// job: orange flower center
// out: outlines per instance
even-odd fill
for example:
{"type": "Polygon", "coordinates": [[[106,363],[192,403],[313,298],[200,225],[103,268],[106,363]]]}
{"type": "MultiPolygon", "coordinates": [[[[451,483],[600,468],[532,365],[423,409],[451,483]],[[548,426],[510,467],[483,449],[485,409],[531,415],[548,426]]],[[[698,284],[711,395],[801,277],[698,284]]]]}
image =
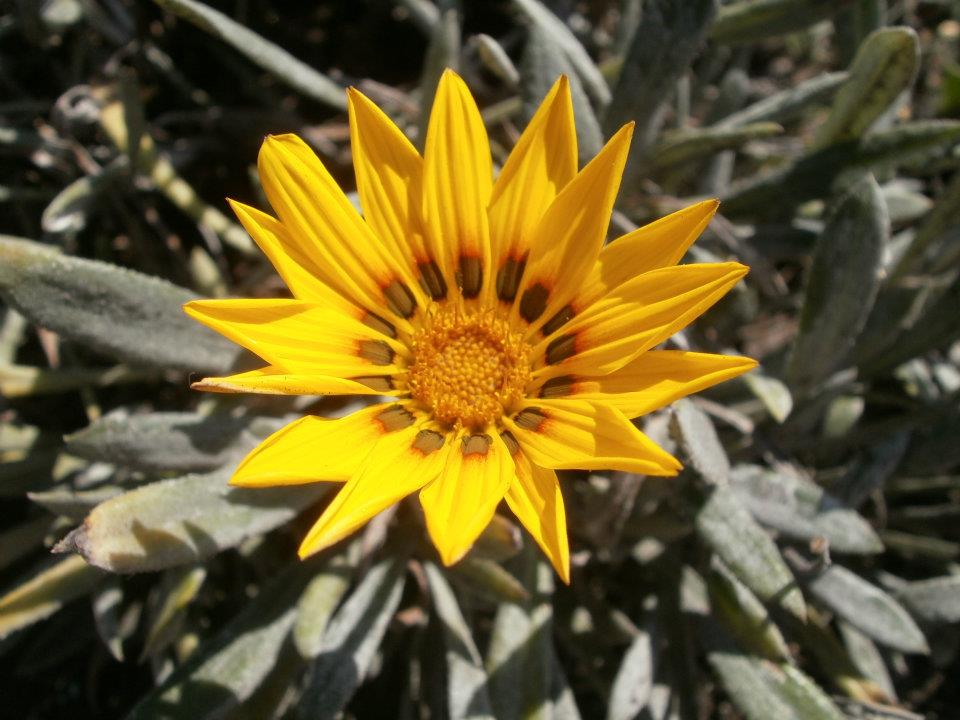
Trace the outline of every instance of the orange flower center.
{"type": "Polygon", "coordinates": [[[431,315],[412,340],[413,361],[408,370],[407,383],[413,397],[429,409],[436,420],[446,425],[482,429],[516,406],[524,396],[524,390],[530,376],[527,344],[519,333],[512,332],[507,321],[490,313],[464,315],[458,308],[442,307],[431,315]]]}

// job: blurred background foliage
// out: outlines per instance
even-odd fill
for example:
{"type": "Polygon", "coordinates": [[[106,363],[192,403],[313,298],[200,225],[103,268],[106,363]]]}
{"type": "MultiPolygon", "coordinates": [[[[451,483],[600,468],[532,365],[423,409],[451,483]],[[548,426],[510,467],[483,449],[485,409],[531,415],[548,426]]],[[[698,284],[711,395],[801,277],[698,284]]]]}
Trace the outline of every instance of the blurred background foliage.
{"type": "Polygon", "coordinates": [[[568,0],[288,2],[283,0],[10,0],[0,5],[0,649],[4,714],[14,718],[513,718],[706,719],[957,718],[960,714],[960,227],[960,8],[949,0],[568,0]],[[643,421],[646,430],[686,461],[684,474],[668,480],[617,473],[564,473],[574,564],[572,586],[562,586],[506,513],[491,526],[465,562],[439,569],[413,506],[403,505],[374,520],[360,536],[306,563],[295,560],[296,541],[329,497],[323,485],[255,491],[227,488],[231,468],[251,445],[299,413],[341,414],[354,406],[332,399],[201,396],[188,390],[190,374],[219,373],[245,361],[231,345],[182,317],[181,302],[198,295],[274,296],[286,289],[225,209],[225,195],[265,208],[253,165],[263,134],[295,131],[308,140],[346,189],[354,188],[343,87],[359,86],[420,143],[436,81],[444,66],[458,67],[479,99],[500,164],[558,73],[571,77],[583,160],[621,123],[635,119],[638,129],[611,237],[707,195],[722,198],[722,208],[689,260],[739,259],[753,271],[724,303],[673,341],[675,347],[742,352],[762,361],[758,371],[643,421]]]}

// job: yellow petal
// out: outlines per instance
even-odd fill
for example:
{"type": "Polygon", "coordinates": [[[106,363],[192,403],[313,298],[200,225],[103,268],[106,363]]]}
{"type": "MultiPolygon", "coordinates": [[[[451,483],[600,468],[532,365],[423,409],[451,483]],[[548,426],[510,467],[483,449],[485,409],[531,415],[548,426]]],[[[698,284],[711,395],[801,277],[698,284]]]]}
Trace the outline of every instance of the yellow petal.
{"type": "Polygon", "coordinates": [[[260,356],[269,363],[291,374],[315,374],[346,378],[373,375],[393,375],[401,370],[395,363],[398,353],[406,351],[402,345],[366,324],[339,312],[310,303],[284,299],[228,299],[224,300],[198,300],[187,303],[183,309],[192,317],[260,356]]]}
{"type": "Polygon", "coordinates": [[[558,400],[541,399],[534,401],[514,416],[504,420],[510,431],[516,438],[527,457],[536,465],[553,469],[613,469],[649,475],[668,476],[676,475],[681,468],[680,463],[654,443],[615,408],[579,400],[558,400]]]}
{"type": "MultiPolygon", "coordinates": [[[[355,88],[349,88],[348,92],[351,144],[358,191],[366,220],[381,240],[396,262],[406,266],[412,276],[419,276],[418,266],[429,261],[423,238],[422,199],[423,160],[405,135],[378,107],[355,88]]],[[[411,289],[421,292],[418,285],[411,289]]]]}
{"type": "Polygon", "coordinates": [[[615,134],[597,156],[558,194],[534,230],[530,255],[520,289],[516,311],[520,318],[529,323],[544,322],[572,298],[592,268],[605,239],[611,213],[626,160],[633,127],[631,122],[615,134]]]}
{"type": "Polygon", "coordinates": [[[498,434],[476,434],[460,434],[452,440],[443,471],[437,479],[421,491],[420,500],[425,513],[428,532],[445,565],[450,565],[461,559],[491,520],[498,504],[503,498],[514,476],[513,460],[498,434]]]}
{"type": "Polygon", "coordinates": [[[538,367],[534,374],[537,380],[569,374],[602,375],[612,372],[684,327],[708,309],[748,272],[748,268],[737,263],[714,263],[676,266],[648,272],[616,288],[540,342],[532,352],[538,367]]]}
{"type": "Polygon", "coordinates": [[[601,250],[597,261],[572,303],[576,310],[582,310],[611,290],[639,275],[655,269],[675,265],[704,230],[714,216],[719,205],[719,201],[712,199],[694,204],[648,224],[614,240],[601,250]]]}
{"type": "Polygon", "coordinates": [[[247,455],[234,472],[230,484],[247,487],[300,484],[322,481],[344,481],[355,474],[372,446],[384,435],[383,422],[379,418],[386,411],[396,412],[396,405],[376,404],[339,419],[328,419],[310,415],[302,417],[274,433],[247,455]]]}
{"type": "Polygon", "coordinates": [[[555,471],[532,464],[518,447],[513,454],[516,470],[516,474],[505,496],[507,504],[547,556],[565,584],[570,582],[569,552],[564,503],[555,471]]]}
{"type": "MultiPolygon", "coordinates": [[[[532,231],[560,191],[577,174],[577,144],[569,82],[565,76],[561,76],[544,99],[511,152],[494,185],[488,214],[494,266],[502,272],[504,262],[509,260],[518,265],[525,260],[530,247],[532,231]]],[[[516,284],[505,285],[498,280],[497,289],[501,300],[512,301],[516,293],[516,284]]]]}
{"type": "Polygon", "coordinates": [[[438,433],[413,425],[407,428],[383,435],[370,448],[357,471],[350,478],[306,536],[299,549],[300,558],[304,558],[326,548],[352,533],[376,515],[433,480],[441,470],[446,450],[437,444],[443,439],[438,433]],[[432,433],[441,440],[432,439],[426,445],[420,441],[421,433],[432,433]]]}
{"type": "Polygon", "coordinates": [[[559,376],[542,383],[530,393],[535,396],[551,398],[567,397],[610,405],[618,409],[627,417],[635,417],[652,412],[676,400],[747,372],[757,366],[757,361],[744,357],[669,350],[661,351],[652,350],[642,354],[623,367],[608,375],[599,377],[559,376]]]}
{"type": "Polygon", "coordinates": [[[293,395],[377,395],[386,393],[383,388],[375,388],[355,380],[312,374],[291,374],[272,366],[225,377],[208,377],[191,384],[191,389],[223,393],[247,393],[293,395]]]}
{"type": "Polygon", "coordinates": [[[424,209],[429,251],[440,265],[450,290],[460,284],[464,298],[478,297],[485,289],[492,286],[489,233],[487,212],[492,186],[492,166],[486,130],[476,104],[463,80],[451,70],[445,70],[438,85],[426,136],[424,158],[424,209]]]}
{"type": "Polygon", "coordinates": [[[359,307],[321,280],[325,273],[305,251],[303,247],[278,220],[254,208],[232,200],[228,200],[240,222],[269,259],[296,299],[314,302],[337,309],[359,319],[365,313],[359,307]]]}
{"type": "Polygon", "coordinates": [[[364,221],[310,148],[296,135],[267,136],[259,155],[258,166],[264,191],[282,223],[304,246],[304,251],[322,271],[321,279],[360,306],[375,312],[384,307],[399,320],[411,317],[417,309],[412,280],[407,269],[395,263],[382,243],[364,221]]]}

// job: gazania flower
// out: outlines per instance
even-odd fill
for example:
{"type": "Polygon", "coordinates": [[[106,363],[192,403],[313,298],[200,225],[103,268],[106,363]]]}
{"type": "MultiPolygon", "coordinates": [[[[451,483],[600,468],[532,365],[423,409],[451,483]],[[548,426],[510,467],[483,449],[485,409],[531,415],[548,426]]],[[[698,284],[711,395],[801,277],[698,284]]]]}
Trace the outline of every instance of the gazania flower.
{"type": "Polygon", "coordinates": [[[259,156],[260,178],[276,218],[234,201],[233,210],[289,286],[294,299],[195,300],[184,307],[191,316],[259,355],[267,365],[259,370],[197,382],[195,388],[219,392],[390,396],[339,420],[306,415],[268,438],[241,462],[231,483],[251,487],[333,481],[346,483],[302,541],[302,558],[334,544],[403,497],[418,492],[429,534],[446,565],[460,560],[488,524],[502,499],[536,540],[565,582],[570,578],[564,507],[556,469],[614,469],[650,475],[676,475],[681,463],[648,439],[630,420],[755,366],[748,358],[653,349],[720,299],[748,270],[737,263],[675,265],[716,211],[716,201],[701,202],[603,245],[633,126],[624,126],[579,173],[570,91],[565,77],[555,83],[494,181],[487,135],[476,105],[463,81],[449,70],[438,85],[422,158],[399,129],[361,92],[349,90],[349,118],[362,218],[309,147],[295,135],[267,137],[259,156]]]}

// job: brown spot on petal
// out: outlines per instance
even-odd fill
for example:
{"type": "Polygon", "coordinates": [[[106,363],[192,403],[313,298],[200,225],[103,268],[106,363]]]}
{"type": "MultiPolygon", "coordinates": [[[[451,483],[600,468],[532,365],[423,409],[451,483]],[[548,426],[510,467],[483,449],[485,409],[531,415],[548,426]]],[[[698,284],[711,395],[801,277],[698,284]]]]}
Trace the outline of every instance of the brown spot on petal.
{"type": "Polygon", "coordinates": [[[539,393],[539,397],[544,398],[552,398],[565,397],[571,395],[575,388],[577,380],[573,375],[565,375],[547,380],[540,389],[539,393]]]}
{"type": "Polygon", "coordinates": [[[527,322],[531,323],[540,317],[546,308],[550,291],[546,286],[539,282],[532,285],[525,290],[520,301],[520,314],[527,322]]]}
{"type": "Polygon", "coordinates": [[[522,409],[513,419],[517,426],[526,430],[530,430],[535,432],[540,430],[547,419],[547,417],[539,408],[533,407],[522,409]]]}
{"type": "Polygon", "coordinates": [[[377,415],[376,420],[380,425],[383,432],[392,432],[406,428],[410,426],[414,423],[415,419],[414,415],[400,405],[392,405],[377,415]]]}
{"type": "Polygon", "coordinates": [[[498,271],[496,281],[497,296],[501,300],[507,302],[512,302],[515,300],[519,285],[523,275],[526,263],[526,256],[520,259],[512,258],[506,259],[498,271]]]}
{"type": "Polygon", "coordinates": [[[362,323],[379,332],[394,339],[397,335],[396,329],[394,325],[380,316],[367,310],[361,320],[362,323]]]}
{"type": "Polygon", "coordinates": [[[519,443],[511,432],[507,431],[503,431],[500,435],[501,438],[511,455],[515,456],[519,453],[520,449],[519,443]]]}
{"type": "Polygon", "coordinates": [[[358,376],[351,379],[379,392],[387,393],[396,389],[390,376],[358,376]]]}
{"type": "Polygon", "coordinates": [[[398,280],[394,280],[383,288],[383,294],[388,306],[393,312],[401,317],[409,318],[416,312],[416,302],[414,297],[409,289],[405,284],[398,280]]]}
{"type": "Polygon", "coordinates": [[[575,317],[576,313],[573,307],[570,304],[566,305],[544,324],[541,330],[542,336],[549,336],[559,329],[568,322],[575,317]]]}
{"type": "Polygon", "coordinates": [[[548,364],[553,365],[557,364],[576,354],[576,334],[567,334],[559,337],[552,341],[548,346],[545,353],[545,359],[548,364]]]}
{"type": "Polygon", "coordinates": [[[462,439],[462,456],[467,457],[473,455],[477,455],[485,457],[488,453],[492,442],[492,438],[485,434],[476,434],[467,436],[462,439]]]}
{"type": "Polygon", "coordinates": [[[433,300],[441,300],[445,298],[447,294],[447,285],[442,273],[437,265],[434,261],[430,260],[425,262],[419,262],[417,266],[420,274],[420,284],[433,300]]]}
{"type": "Polygon", "coordinates": [[[360,357],[369,361],[374,364],[383,366],[389,365],[393,362],[395,354],[393,350],[386,341],[379,340],[360,340],[356,354],[360,357]]]}
{"type": "Polygon", "coordinates": [[[483,275],[483,268],[481,258],[474,256],[468,256],[464,255],[459,258],[459,268],[457,272],[457,281],[464,298],[471,299],[478,296],[482,287],[483,275]]]}
{"type": "Polygon", "coordinates": [[[440,449],[444,445],[445,439],[444,435],[438,432],[431,430],[420,430],[411,446],[425,456],[440,449]]]}

